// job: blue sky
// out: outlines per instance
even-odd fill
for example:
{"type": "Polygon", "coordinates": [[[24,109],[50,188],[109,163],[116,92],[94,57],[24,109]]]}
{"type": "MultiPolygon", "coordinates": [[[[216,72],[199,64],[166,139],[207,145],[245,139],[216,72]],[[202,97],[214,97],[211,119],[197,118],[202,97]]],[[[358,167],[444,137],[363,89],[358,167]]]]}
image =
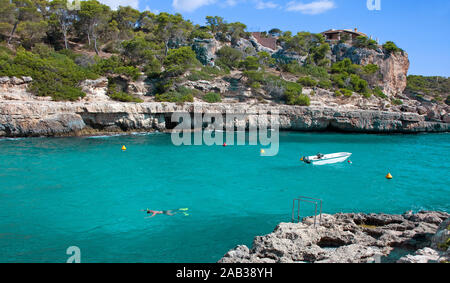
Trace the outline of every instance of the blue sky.
{"type": "Polygon", "coordinates": [[[248,31],[264,31],[276,27],[282,30],[320,32],[330,29],[355,28],[378,39],[382,43],[388,40],[396,42],[398,46],[407,51],[411,62],[409,74],[450,76],[450,0],[369,0],[373,2],[380,1],[382,10],[368,10],[367,5],[368,0],[99,0],[113,7],[130,5],[142,11],[149,10],[155,13],[164,12],[174,13],[178,12],[196,24],[204,24],[205,17],[209,15],[223,17],[228,22],[238,21],[248,25],[248,31]]]}

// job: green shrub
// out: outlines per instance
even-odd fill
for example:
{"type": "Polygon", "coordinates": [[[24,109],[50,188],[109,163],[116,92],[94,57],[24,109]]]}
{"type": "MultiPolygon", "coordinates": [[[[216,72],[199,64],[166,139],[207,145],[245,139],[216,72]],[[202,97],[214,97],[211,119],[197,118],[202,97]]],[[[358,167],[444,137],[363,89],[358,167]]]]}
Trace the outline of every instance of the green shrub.
{"type": "Polygon", "coordinates": [[[134,102],[139,103],[143,102],[143,100],[139,98],[133,96],[127,93],[123,92],[115,92],[110,94],[109,93],[110,98],[117,101],[124,102],[134,102]]]}
{"type": "Polygon", "coordinates": [[[385,99],[388,97],[383,93],[383,92],[380,87],[375,87],[373,90],[373,94],[378,97],[385,99]]]}
{"type": "Polygon", "coordinates": [[[438,248],[443,251],[447,251],[450,246],[450,238],[447,238],[447,239],[444,243],[438,244],[438,248]]]}
{"type": "Polygon", "coordinates": [[[329,80],[322,80],[320,81],[319,81],[318,85],[320,88],[327,89],[331,89],[332,87],[332,82],[329,80]]]}
{"type": "Polygon", "coordinates": [[[14,76],[18,77],[25,76],[29,76],[33,78],[30,88],[31,92],[39,96],[49,96],[58,101],[63,100],[73,101],[85,96],[85,95],[78,86],[79,82],[88,79],[94,79],[98,77],[95,73],[86,68],[81,67],[74,63],[74,61],[66,55],[51,51],[41,55],[30,52],[19,48],[15,57],[11,58],[6,52],[0,52],[0,76],[14,76]]]}
{"type": "MultiPolygon", "coordinates": [[[[362,71],[360,66],[352,63],[350,59],[347,58],[343,60],[336,63],[332,66],[331,70],[333,74],[331,79],[335,85],[339,88],[343,88],[350,89],[363,95],[366,97],[370,97],[371,95],[368,82],[362,78],[358,74],[362,71]]],[[[374,66],[370,66],[367,71],[371,72],[375,69],[374,66]]]]}
{"type": "Polygon", "coordinates": [[[213,79],[214,78],[205,72],[203,71],[192,71],[190,75],[187,78],[188,80],[193,81],[205,80],[209,81],[213,79]]]}
{"type": "Polygon", "coordinates": [[[173,91],[161,94],[156,94],[155,99],[159,102],[170,102],[177,103],[192,102],[194,101],[193,90],[189,89],[185,87],[178,87],[176,91],[173,91]]]}
{"type": "Polygon", "coordinates": [[[140,70],[136,67],[132,66],[122,66],[120,67],[119,67],[114,70],[114,74],[117,74],[124,75],[132,79],[133,80],[137,80],[141,74],[140,70]]]}
{"type": "Polygon", "coordinates": [[[372,75],[376,73],[379,69],[379,66],[375,64],[369,64],[363,67],[363,73],[367,75],[372,75]]]}
{"type": "Polygon", "coordinates": [[[331,68],[331,72],[334,73],[340,74],[345,73],[350,73],[350,71],[352,66],[352,62],[349,58],[345,58],[345,59],[340,61],[333,64],[331,68]]]}
{"type": "Polygon", "coordinates": [[[402,105],[403,104],[402,100],[398,99],[392,99],[391,102],[393,105],[402,105]]]}
{"type": "Polygon", "coordinates": [[[359,93],[366,98],[370,98],[372,95],[372,93],[368,91],[367,92],[359,93]]]}
{"type": "Polygon", "coordinates": [[[341,94],[346,97],[351,97],[353,94],[354,93],[350,90],[343,88],[341,88],[340,91],[341,94]]]}
{"type": "Polygon", "coordinates": [[[310,104],[310,98],[306,95],[302,94],[298,96],[294,99],[294,100],[292,104],[294,105],[305,106],[309,106],[310,104]]]}
{"type": "Polygon", "coordinates": [[[444,97],[447,96],[450,88],[450,78],[436,76],[426,77],[425,76],[409,75],[407,78],[407,86],[405,91],[411,93],[422,93],[427,95],[436,96],[440,96],[444,97]]]}
{"type": "Polygon", "coordinates": [[[395,43],[391,41],[387,41],[384,45],[383,43],[383,49],[389,53],[393,53],[402,52],[404,51],[398,47],[395,43]]]}
{"type": "Polygon", "coordinates": [[[250,87],[254,89],[260,89],[261,88],[261,84],[258,82],[253,82],[250,87]]]}
{"type": "Polygon", "coordinates": [[[239,63],[243,56],[242,52],[229,46],[225,46],[218,50],[216,54],[217,56],[216,64],[221,65],[227,66],[230,70],[231,69],[238,67],[239,63]]]}
{"type": "Polygon", "coordinates": [[[165,74],[170,77],[177,76],[182,74],[188,70],[194,67],[202,65],[197,59],[195,53],[190,47],[184,46],[186,47],[179,47],[181,48],[169,50],[167,57],[164,60],[163,64],[166,69],[165,74]]]}
{"type": "Polygon", "coordinates": [[[255,82],[259,82],[258,83],[264,84],[265,82],[266,81],[264,72],[258,71],[244,71],[243,74],[247,77],[249,86],[255,82]]]}
{"type": "Polygon", "coordinates": [[[112,56],[107,59],[101,59],[94,65],[90,67],[92,71],[100,75],[105,75],[114,74],[125,75],[133,80],[137,80],[141,73],[137,67],[133,66],[126,66],[120,58],[116,56],[112,56]]]}
{"type": "Polygon", "coordinates": [[[310,76],[317,79],[324,80],[329,79],[329,76],[327,68],[311,65],[300,66],[297,62],[291,62],[291,63],[283,65],[282,67],[283,71],[291,73],[297,75],[303,75],[310,76]]]}
{"type": "Polygon", "coordinates": [[[205,30],[199,29],[197,29],[191,32],[190,38],[209,39],[213,38],[213,35],[209,32],[205,30]]]}
{"type": "Polygon", "coordinates": [[[350,83],[354,91],[359,93],[364,94],[368,93],[368,82],[363,79],[362,79],[357,75],[356,74],[352,74],[351,76],[350,74],[350,83]]]}
{"type": "Polygon", "coordinates": [[[249,56],[244,59],[245,60],[240,61],[239,66],[239,67],[249,71],[252,70],[257,70],[260,68],[259,59],[253,56],[249,56]]]}
{"type": "Polygon", "coordinates": [[[302,94],[302,87],[300,84],[289,82],[285,82],[285,89],[284,93],[287,105],[294,105],[309,106],[310,104],[310,100],[308,96],[302,94]]]}
{"type": "Polygon", "coordinates": [[[326,65],[325,61],[326,55],[330,52],[330,48],[329,44],[325,43],[318,46],[319,47],[315,46],[310,49],[311,57],[316,65],[326,65]]]}
{"type": "Polygon", "coordinates": [[[354,41],[354,46],[360,48],[377,49],[378,45],[378,43],[374,40],[367,38],[369,37],[362,36],[358,36],[354,41]]]}
{"type": "Polygon", "coordinates": [[[203,96],[203,100],[209,103],[214,103],[221,102],[221,97],[220,93],[213,92],[209,92],[203,96]]]}
{"type": "Polygon", "coordinates": [[[219,76],[223,75],[231,73],[230,72],[230,70],[228,69],[223,70],[218,67],[208,66],[204,66],[201,71],[209,75],[214,76],[219,76]]]}
{"type": "Polygon", "coordinates": [[[348,85],[347,84],[348,75],[344,74],[333,74],[331,78],[331,79],[335,85],[339,88],[344,88],[348,85]]]}
{"type": "Polygon", "coordinates": [[[310,77],[302,77],[298,79],[297,82],[298,83],[305,87],[313,87],[317,85],[318,83],[318,82],[310,77]]]}

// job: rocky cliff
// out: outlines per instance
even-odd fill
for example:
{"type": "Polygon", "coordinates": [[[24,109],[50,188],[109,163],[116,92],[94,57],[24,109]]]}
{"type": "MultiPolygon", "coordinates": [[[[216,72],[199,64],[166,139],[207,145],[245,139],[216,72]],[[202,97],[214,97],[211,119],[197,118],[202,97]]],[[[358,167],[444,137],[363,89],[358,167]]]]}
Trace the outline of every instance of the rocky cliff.
{"type": "MultiPolygon", "coordinates": [[[[0,137],[48,136],[71,135],[134,131],[172,130],[176,125],[171,120],[171,115],[175,112],[219,113],[223,116],[227,113],[234,113],[243,115],[242,121],[235,121],[236,125],[249,125],[249,121],[255,121],[257,116],[262,113],[279,113],[279,129],[289,131],[318,131],[333,130],[346,132],[389,133],[449,132],[448,110],[442,107],[434,119],[430,119],[426,109],[412,103],[397,107],[387,105],[380,99],[373,97],[369,99],[361,97],[337,98],[324,90],[316,89],[310,107],[290,106],[271,102],[261,103],[250,97],[244,102],[239,103],[231,98],[225,103],[208,104],[204,102],[186,103],[182,105],[156,102],[149,100],[143,103],[124,103],[112,101],[106,94],[106,79],[84,82],[82,86],[87,95],[84,99],[76,102],[53,102],[49,98],[32,96],[27,90],[27,79],[4,79],[0,87],[0,137]]],[[[190,82],[194,88],[209,87],[226,88],[226,85],[219,84],[215,86],[213,82],[206,83],[200,82],[190,82]]]]}
{"type": "Polygon", "coordinates": [[[352,213],[348,214],[322,215],[322,223],[314,228],[314,218],[307,218],[301,223],[280,223],[271,234],[255,237],[252,249],[241,245],[230,251],[218,262],[223,263],[287,263],[298,262],[321,263],[357,263],[380,262],[448,262],[450,258],[450,250],[448,246],[449,234],[450,214],[439,212],[420,212],[416,214],[410,212],[402,215],[370,214],[352,213]],[[409,255],[401,256],[402,252],[409,255]]]}
{"type": "MultiPolygon", "coordinates": [[[[136,104],[112,102],[81,103],[36,101],[32,102],[16,101],[0,103],[0,137],[47,136],[74,135],[86,133],[104,132],[170,130],[175,126],[169,121],[173,112],[184,112],[193,113],[194,103],[187,103],[182,106],[171,103],[159,103],[153,102],[136,104]]],[[[247,126],[250,120],[255,120],[258,113],[279,112],[279,122],[280,130],[301,131],[319,131],[332,130],[348,132],[381,133],[408,133],[449,131],[449,124],[445,123],[425,121],[425,117],[412,113],[401,113],[366,110],[353,111],[328,108],[300,107],[273,105],[250,105],[245,103],[225,104],[199,104],[202,113],[220,113],[224,116],[227,112],[245,115],[242,121],[235,121],[236,124],[243,124],[247,126]]]]}
{"type": "Polygon", "coordinates": [[[407,52],[388,53],[380,48],[375,49],[359,48],[345,44],[339,44],[332,46],[332,61],[335,62],[348,58],[355,64],[362,65],[375,64],[380,68],[375,75],[374,81],[368,82],[372,85],[379,86],[387,96],[395,96],[403,93],[407,85],[407,77],[410,64],[407,52]]]}

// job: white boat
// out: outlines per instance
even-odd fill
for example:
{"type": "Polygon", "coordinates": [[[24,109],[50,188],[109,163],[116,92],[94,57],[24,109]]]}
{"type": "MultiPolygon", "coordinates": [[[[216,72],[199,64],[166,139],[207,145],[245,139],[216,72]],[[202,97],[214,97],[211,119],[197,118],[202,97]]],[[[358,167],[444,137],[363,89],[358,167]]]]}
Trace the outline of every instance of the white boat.
{"type": "Polygon", "coordinates": [[[341,152],[343,153],[324,154],[326,155],[320,154],[320,153],[314,156],[304,157],[302,157],[302,161],[308,164],[318,165],[322,165],[338,163],[346,161],[352,154],[353,153],[349,153],[341,152]]]}

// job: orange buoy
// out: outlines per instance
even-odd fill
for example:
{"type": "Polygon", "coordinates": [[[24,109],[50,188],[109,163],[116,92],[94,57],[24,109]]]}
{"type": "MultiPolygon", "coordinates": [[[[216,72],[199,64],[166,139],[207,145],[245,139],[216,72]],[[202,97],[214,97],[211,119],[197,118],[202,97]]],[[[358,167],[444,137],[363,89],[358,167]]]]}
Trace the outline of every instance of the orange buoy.
{"type": "Polygon", "coordinates": [[[126,151],[127,149],[125,145],[122,146],[122,151],[126,151]]]}
{"type": "Polygon", "coordinates": [[[392,177],[391,173],[388,173],[386,177],[388,179],[393,179],[393,175],[392,177]]]}

